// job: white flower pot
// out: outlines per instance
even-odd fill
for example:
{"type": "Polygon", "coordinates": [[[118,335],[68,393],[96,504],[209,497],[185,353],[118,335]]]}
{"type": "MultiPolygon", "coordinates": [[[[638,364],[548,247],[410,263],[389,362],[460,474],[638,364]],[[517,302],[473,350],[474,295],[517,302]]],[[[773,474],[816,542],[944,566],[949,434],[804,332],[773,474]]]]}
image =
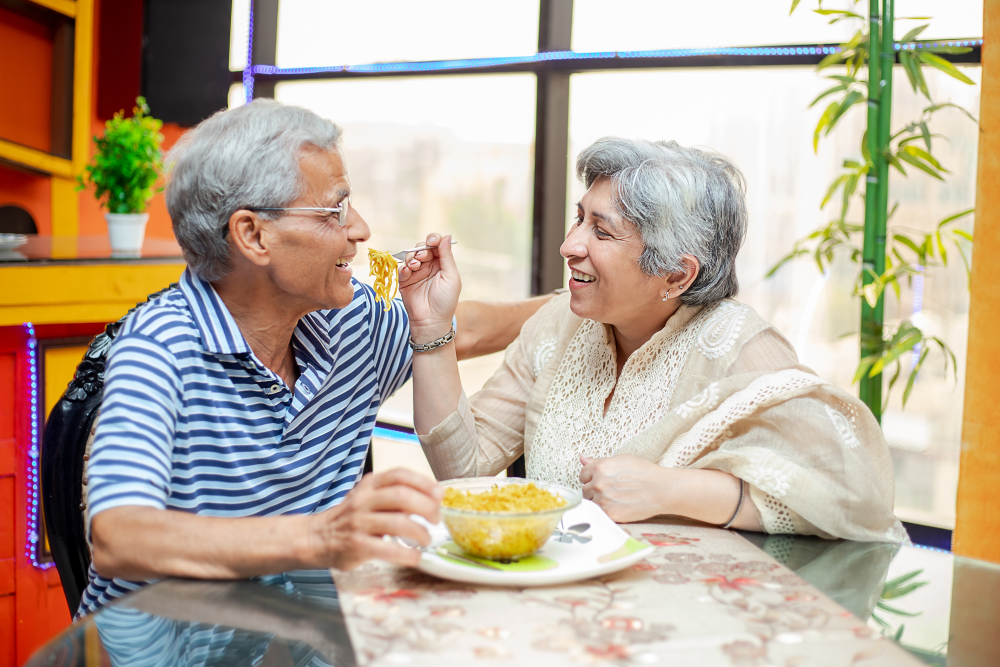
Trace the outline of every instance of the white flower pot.
{"type": "Polygon", "coordinates": [[[144,234],[149,215],[148,213],[138,213],[122,214],[104,213],[108,226],[110,244],[113,256],[134,257],[141,256],[144,234]]]}

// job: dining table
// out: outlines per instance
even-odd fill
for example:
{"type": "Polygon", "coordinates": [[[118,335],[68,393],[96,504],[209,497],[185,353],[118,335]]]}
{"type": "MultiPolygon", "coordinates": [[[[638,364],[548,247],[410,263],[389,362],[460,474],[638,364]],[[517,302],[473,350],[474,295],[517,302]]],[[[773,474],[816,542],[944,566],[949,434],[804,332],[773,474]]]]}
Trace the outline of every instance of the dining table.
{"type": "Polygon", "coordinates": [[[240,581],[162,580],[140,588],[74,623],[30,658],[31,667],[201,665],[271,667],[281,665],[432,665],[439,667],[493,665],[687,665],[750,667],[945,665],[960,667],[1000,666],[1000,565],[960,557],[943,550],[915,546],[739,532],[673,518],[620,525],[633,539],[654,547],[645,558],[621,571],[581,581],[541,587],[484,586],[441,579],[414,569],[373,560],[351,571],[297,571],[240,581]]]}

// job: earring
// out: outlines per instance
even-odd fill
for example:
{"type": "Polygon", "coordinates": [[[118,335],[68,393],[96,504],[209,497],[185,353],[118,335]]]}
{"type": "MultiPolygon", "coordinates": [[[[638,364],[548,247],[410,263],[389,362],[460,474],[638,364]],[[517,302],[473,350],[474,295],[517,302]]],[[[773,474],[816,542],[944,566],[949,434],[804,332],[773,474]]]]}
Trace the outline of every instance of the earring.
{"type": "Polygon", "coordinates": [[[666,292],[666,294],[662,297],[662,301],[666,302],[670,297],[670,293],[669,288],[666,292]]]}

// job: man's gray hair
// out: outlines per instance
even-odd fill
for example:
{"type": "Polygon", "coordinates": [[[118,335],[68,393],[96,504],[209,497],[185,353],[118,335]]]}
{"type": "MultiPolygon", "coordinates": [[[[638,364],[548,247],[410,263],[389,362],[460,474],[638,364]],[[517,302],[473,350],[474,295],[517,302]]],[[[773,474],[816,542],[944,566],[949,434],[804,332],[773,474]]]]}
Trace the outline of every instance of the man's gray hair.
{"type": "MultiPolygon", "coordinates": [[[[323,150],[340,149],[340,126],[304,108],[283,105],[271,99],[258,99],[246,105],[217,113],[186,133],[167,156],[166,162],[171,171],[166,191],[166,202],[177,240],[192,271],[207,281],[219,280],[233,269],[226,231],[231,214],[243,208],[286,208],[299,197],[303,185],[299,162],[302,150],[312,147],[323,150]]],[[[271,220],[281,216],[281,212],[259,212],[261,218],[271,220]]]]}
{"type": "Polygon", "coordinates": [[[646,247],[639,260],[640,269],[649,276],[660,276],[685,271],[680,258],[689,253],[698,259],[701,267],[697,278],[680,297],[682,302],[690,305],[707,304],[736,295],[739,289],[735,268],[736,256],[745,238],[748,217],[745,196],[746,184],[742,173],[729,159],[715,152],[683,147],[673,141],[646,142],[606,136],[579,153],[576,165],[577,175],[588,188],[601,176],[610,179],[613,189],[613,202],[619,215],[636,226],[646,247]]]}

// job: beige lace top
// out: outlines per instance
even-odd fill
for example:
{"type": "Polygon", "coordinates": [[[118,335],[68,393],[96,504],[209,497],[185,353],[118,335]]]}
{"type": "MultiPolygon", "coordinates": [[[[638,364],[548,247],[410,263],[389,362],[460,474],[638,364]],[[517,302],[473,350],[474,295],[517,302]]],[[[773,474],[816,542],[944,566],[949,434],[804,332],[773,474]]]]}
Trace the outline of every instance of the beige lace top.
{"type": "Polygon", "coordinates": [[[503,364],[482,390],[467,400],[463,393],[457,410],[420,440],[438,479],[497,474],[524,452],[529,476],[579,488],[579,455],[605,457],[627,452],[665,466],[722,469],[748,481],[750,499],[766,531],[885,541],[907,541],[905,532],[892,513],[893,479],[891,463],[878,423],[857,399],[826,383],[800,364],[790,343],[746,305],[729,299],[706,307],[682,306],[658,333],[628,359],[616,379],[615,347],[610,327],[574,316],[569,308],[569,294],[554,298],[523,326],[520,337],[508,347],[503,364]],[[604,404],[613,388],[615,393],[605,415],[604,404]]]}

